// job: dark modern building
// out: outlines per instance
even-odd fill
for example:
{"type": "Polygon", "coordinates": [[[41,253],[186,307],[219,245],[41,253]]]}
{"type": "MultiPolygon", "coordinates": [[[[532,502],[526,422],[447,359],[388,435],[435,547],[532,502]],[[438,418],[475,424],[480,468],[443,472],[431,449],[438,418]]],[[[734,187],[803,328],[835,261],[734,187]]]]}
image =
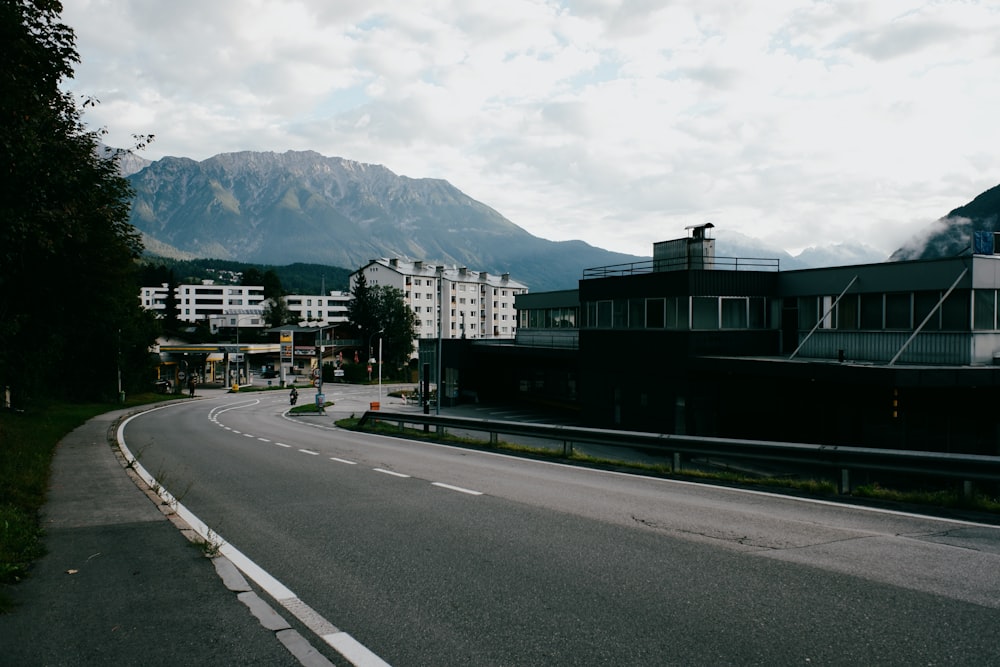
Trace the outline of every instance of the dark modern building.
{"type": "Polygon", "coordinates": [[[1000,454],[1000,330],[997,297],[1000,286],[1000,255],[983,253],[948,259],[781,271],[777,260],[716,257],[710,226],[691,228],[689,237],[655,244],[652,261],[586,270],[576,291],[520,295],[516,302],[520,318],[516,342],[500,345],[465,344],[443,355],[455,400],[515,397],[574,409],[580,423],[598,427],[696,435],[993,454],[1000,454]]]}

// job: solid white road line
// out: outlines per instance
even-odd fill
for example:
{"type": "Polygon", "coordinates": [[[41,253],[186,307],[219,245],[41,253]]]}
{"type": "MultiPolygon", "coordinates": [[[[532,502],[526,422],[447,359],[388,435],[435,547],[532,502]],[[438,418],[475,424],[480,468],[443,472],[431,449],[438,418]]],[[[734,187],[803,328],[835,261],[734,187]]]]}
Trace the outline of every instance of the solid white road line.
{"type": "Polygon", "coordinates": [[[373,470],[377,472],[383,473],[389,475],[404,478],[408,478],[411,476],[405,474],[392,471],[380,468],[374,468],[373,470]]]}
{"type": "Polygon", "coordinates": [[[432,482],[432,485],[443,488],[467,494],[476,496],[484,494],[478,491],[473,490],[448,484],[437,482],[432,482]]]}

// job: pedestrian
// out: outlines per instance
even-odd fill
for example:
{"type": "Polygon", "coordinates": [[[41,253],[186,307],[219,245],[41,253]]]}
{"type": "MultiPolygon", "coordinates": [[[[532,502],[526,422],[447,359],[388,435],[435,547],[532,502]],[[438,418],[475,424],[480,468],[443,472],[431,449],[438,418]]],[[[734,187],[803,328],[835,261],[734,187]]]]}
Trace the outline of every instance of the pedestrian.
{"type": "Polygon", "coordinates": [[[188,383],[189,397],[194,397],[195,393],[196,381],[194,376],[192,375],[189,379],[188,383]]]}

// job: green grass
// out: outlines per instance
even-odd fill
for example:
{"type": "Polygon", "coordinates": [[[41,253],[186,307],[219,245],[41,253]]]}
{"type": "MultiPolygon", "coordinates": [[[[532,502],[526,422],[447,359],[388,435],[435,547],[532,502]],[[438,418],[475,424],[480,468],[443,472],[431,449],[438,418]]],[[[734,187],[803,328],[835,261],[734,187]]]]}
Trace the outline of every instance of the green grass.
{"type": "MultiPolygon", "coordinates": [[[[352,417],[335,422],[341,428],[459,445],[496,449],[522,455],[564,460],[619,470],[631,470],[639,473],[710,481],[736,485],[782,489],[815,496],[838,496],[838,487],[834,482],[820,479],[758,476],[729,471],[708,471],[686,468],[674,471],[670,464],[653,464],[594,457],[572,451],[566,457],[560,448],[534,447],[500,441],[493,445],[481,438],[461,437],[408,427],[401,430],[396,422],[378,421],[359,427],[359,418],[352,417]]],[[[851,492],[852,497],[939,508],[972,510],[978,512],[1000,514],[1000,500],[980,492],[967,500],[957,490],[907,491],[891,489],[872,484],[854,488],[851,492]]]]}
{"type": "MultiPolygon", "coordinates": [[[[52,461],[56,445],[67,434],[93,417],[123,406],[116,404],[71,404],[39,401],[24,412],[0,411],[0,614],[8,611],[11,603],[4,588],[23,580],[32,564],[45,553],[40,522],[40,512],[46,498],[52,461]]],[[[172,399],[177,397],[147,394],[130,397],[126,402],[125,407],[172,399]]]]}

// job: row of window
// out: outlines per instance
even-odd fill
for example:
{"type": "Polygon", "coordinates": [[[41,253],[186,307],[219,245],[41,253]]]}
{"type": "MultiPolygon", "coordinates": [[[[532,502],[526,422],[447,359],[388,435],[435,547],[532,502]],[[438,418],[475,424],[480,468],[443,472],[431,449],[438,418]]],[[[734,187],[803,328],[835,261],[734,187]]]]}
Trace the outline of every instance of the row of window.
{"type": "Polygon", "coordinates": [[[911,331],[922,325],[923,331],[939,331],[998,330],[998,295],[995,289],[955,290],[942,302],[943,291],[928,291],[845,295],[838,303],[835,296],[803,297],[798,298],[798,327],[802,330],[812,329],[819,321],[819,328],[845,330],[892,330],[911,331]]]}
{"type": "Polygon", "coordinates": [[[656,329],[688,330],[693,329],[763,329],[768,327],[767,310],[767,299],[763,297],[697,297],[680,296],[674,297],[615,299],[588,302],[583,305],[584,315],[583,328],[656,329]]]}
{"type": "MultiPolygon", "coordinates": [[[[942,302],[943,291],[849,294],[839,300],[833,295],[798,297],[791,305],[797,309],[797,329],[807,331],[814,327],[849,331],[914,330],[921,326],[924,331],[1000,330],[1000,289],[976,289],[953,292],[942,302]]],[[[678,296],[651,298],[626,298],[594,301],[583,304],[583,328],[704,330],[725,329],[763,329],[777,326],[777,315],[771,316],[767,297],[723,296],[718,297],[678,296]]],[[[575,327],[572,309],[539,309],[520,312],[520,326],[535,328],[575,327]]]]}

